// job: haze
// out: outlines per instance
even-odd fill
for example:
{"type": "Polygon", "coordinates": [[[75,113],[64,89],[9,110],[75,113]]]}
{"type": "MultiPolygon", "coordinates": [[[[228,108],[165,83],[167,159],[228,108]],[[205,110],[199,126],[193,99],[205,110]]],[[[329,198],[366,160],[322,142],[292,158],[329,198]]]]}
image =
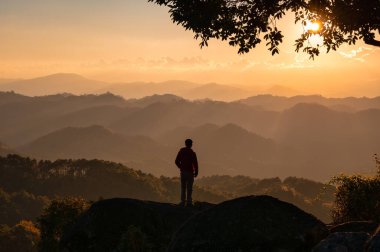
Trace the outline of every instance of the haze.
{"type": "MultiPolygon", "coordinates": [[[[279,56],[272,57],[263,45],[244,56],[237,54],[236,49],[217,41],[212,41],[209,47],[201,50],[191,32],[186,32],[183,28],[172,24],[166,9],[140,0],[90,0],[75,1],[43,0],[28,1],[24,0],[1,0],[0,5],[0,36],[3,40],[0,44],[0,78],[5,79],[33,78],[60,72],[77,73],[91,79],[109,82],[160,82],[174,79],[202,83],[213,83],[226,84],[247,90],[246,98],[257,90],[267,90],[274,86],[290,88],[300,94],[320,94],[331,97],[358,96],[374,97],[380,94],[380,72],[378,68],[379,49],[361,44],[341,48],[338,52],[322,55],[312,62],[306,54],[296,54],[292,45],[301,28],[292,24],[291,16],[282,23],[286,37],[279,56]]],[[[45,90],[35,90],[42,94],[45,90]]]]}
{"type": "Polygon", "coordinates": [[[236,49],[214,40],[208,48],[200,49],[192,34],[171,23],[167,9],[140,0],[84,1],[62,0],[3,0],[0,4],[0,114],[0,145],[4,153],[16,153],[41,159],[78,158],[94,158],[118,162],[154,175],[176,176],[178,172],[173,163],[174,156],[182,145],[185,138],[193,138],[200,158],[202,176],[213,175],[244,175],[258,178],[295,176],[324,181],[341,172],[349,173],[358,172],[370,174],[374,168],[372,154],[379,153],[380,101],[380,72],[378,68],[379,49],[360,44],[319,56],[313,61],[305,54],[296,54],[292,45],[301,28],[293,25],[291,15],[281,23],[286,37],[279,56],[273,56],[262,46],[245,55],[238,55],[236,49]]]}

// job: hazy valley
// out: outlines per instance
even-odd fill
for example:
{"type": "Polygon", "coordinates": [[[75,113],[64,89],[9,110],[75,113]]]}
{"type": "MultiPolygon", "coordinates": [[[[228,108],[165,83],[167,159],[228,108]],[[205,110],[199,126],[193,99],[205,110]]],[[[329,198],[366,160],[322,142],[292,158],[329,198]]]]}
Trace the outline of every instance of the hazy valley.
{"type": "MultiPolygon", "coordinates": [[[[0,140],[2,153],[16,152],[33,157],[45,159],[74,158],[100,159],[120,162],[134,168],[157,175],[176,176],[178,172],[174,164],[174,158],[184,139],[190,137],[195,141],[194,147],[200,159],[201,175],[244,175],[257,178],[297,176],[326,182],[333,176],[342,172],[349,173],[372,173],[374,169],[372,155],[379,151],[380,98],[325,98],[318,95],[286,97],[267,95],[260,95],[228,102],[210,100],[188,100],[173,94],[153,95],[138,99],[126,99],[110,93],[81,95],[59,94],[32,97],[10,92],[1,92],[0,97],[0,140]]],[[[47,85],[49,78],[63,78],[57,74],[52,77],[37,79],[29,83],[24,81],[1,85],[7,85],[18,90],[28,87],[31,91],[37,85],[41,85],[48,90],[47,85]]],[[[88,85],[96,89],[97,85],[84,81],[78,76],[65,75],[60,83],[75,86],[90,93],[88,85]]],[[[173,92],[174,83],[159,84],[160,93],[173,92]]],[[[50,86],[53,90],[57,85],[53,82],[50,86]]],[[[190,84],[180,83],[177,88],[190,84]]]]}

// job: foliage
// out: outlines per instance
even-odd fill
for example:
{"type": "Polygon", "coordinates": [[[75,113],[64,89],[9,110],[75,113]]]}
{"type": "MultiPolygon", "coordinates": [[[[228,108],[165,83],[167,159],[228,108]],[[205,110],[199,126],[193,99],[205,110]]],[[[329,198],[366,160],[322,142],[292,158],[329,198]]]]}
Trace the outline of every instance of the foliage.
{"type": "MultiPolygon", "coordinates": [[[[148,174],[128,168],[122,164],[100,160],[58,160],[54,161],[42,160],[38,161],[34,159],[26,158],[16,155],[9,155],[6,157],[0,157],[0,185],[8,192],[16,192],[22,190],[27,191],[36,195],[45,195],[49,197],[60,196],[74,196],[79,195],[90,200],[96,200],[100,198],[124,197],[165,202],[178,202],[179,193],[179,182],[178,178],[170,178],[164,177],[158,178],[148,174]]],[[[219,202],[227,199],[224,197],[201,188],[197,188],[194,193],[199,201],[219,202]]]]}
{"type": "Polygon", "coordinates": [[[48,204],[49,200],[47,197],[41,196],[37,196],[31,193],[24,191],[9,193],[5,191],[0,187],[0,224],[6,224],[12,226],[24,219],[35,220],[41,213],[43,208],[48,204]]]}
{"type": "Polygon", "coordinates": [[[89,203],[82,198],[76,197],[65,197],[67,198],[54,199],[47,208],[45,208],[41,216],[38,220],[39,227],[41,232],[41,240],[39,246],[41,251],[59,251],[59,242],[62,235],[79,217],[83,212],[89,208],[89,203]]]}
{"type": "Polygon", "coordinates": [[[377,175],[380,176],[380,160],[377,154],[374,154],[373,156],[375,163],[377,175]]]}
{"type": "Polygon", "coordinates": [[[17,252],[21,251],[26,252],[34,252],[38,251],[37,245],[39,241],[40,237],[40,233],[37,227],[30,221],[23,220],[19,222],[19,223],[12,227],[5,225],[0,226],[0,247],[2,251],[13,252],[17,252]]]}
{"type": "Polygon", "coordinates": [[[334,207],[332,213],[333,221],[336,223],[341,223],[351,221],[373,220],[374,221],[380,222],[380,218],[379,214],[380,210],[380,176],[368,177],[361,175],[354,175],[350,176],[346,175],[341,175],[333,178],[330,183],[336,185],[337,189],[334,207]]]}
{"type": "MultiPolygon", "coordinates": [[[[282,31],[278,30],[276,22],[284,17],[287,12],[295,12],[295,23],[300,22],[304,24],[308,21],[317,21],[323,26],[319,33],[324,39],[322,46],[326,47],[326,51],[335,50],[343,44],[353,44],[361,38],[365,43],[380,47],[380,41],[375,40],[375,32],[380,33],[380,0],[292,0],[270,1],[224,0],[205,0],[201,1],[195,0],[186,1],[178,0],[148,0],[152,2],[169,7],[169,13],[174,23],[181,25],[187,30],[192,30],[195,34],[195,38],[201,38],[201,47],[208,45],[208,41],[213,38],[227,41],[232,46],[239,46],[238,53],[246,53],[257,46],[264,39],[269,50],[273,55],[280,52],[278,46],[283,40],[282,31]]],[[[297,53],[301,48],[313,58],[319,55],[320,45],[312,46],[307,42],[313,32],[305,31],[295,43],[297,53]]]]}
{"type": "Polygon", "coordinates": [[[331,222],[331,208],[333,200],[333,194],[335,190],[333,186],[318,182],[302,178],[290,177],[286,178],[282,181],[280,178],[254,179],[248,177],[240,176],[233,177],[229,176],[212,176],[198,179],[197,182],[201,187],[216,191],[223,194],[228,198],[233,198],[250,195],[268,195],[293,204],[307,212],[311,213],[327,223],[331,222]]]}
{"type": "MultiPolygon", "coordinates": [[[[6,223],[7,216],[14,215],[11,225],[23,218],[32,220],[41,213],[43,205],[56,195],[63,197],[70,196],[80,196],[88,200],[96,200],[100,198],[132,198],[164,202],[178,203],[180,193],[179,178],[162,177],[158,178],[129,168],[121,164],[99,160],[60,160],[52,161],[31,159],[15,155],[10,155],[6,157],[0,157],[0,185],[4,188],[5,194],[0,190],[0,203],[0,209],[6,209],[0,213],[0,220],[6,223]],[[19,198],[26,199],[20,202],[19,198]]],[[[256,179],[244,176],[211,176],[197,179],[194,188],[194,199],[198,201],[204,201],[212,203],[217,203],[240,196],[265,194],[274,196],[294,204],[304,210],[312,213],[326,222],[330,221],[329,214],[332,197],[327,197],[317,200],[319,193],[323,188],[325,184],[299,178],[288,178],[282,181],[278,178],[256,179]]],[[[333,190],[329,190],[327,194],[332,195],[333,190]]]]}
{"type": "Polygon", "coordinates": [[[130,225],[127,230],[125,234],[123,234],[118,246],[117,251],[123,252],[126,251],[141,252],[145,252],[152,251],[152,247],[149,243],[146,234],[144,234],[140,228],[133,225],[130,225]]]}

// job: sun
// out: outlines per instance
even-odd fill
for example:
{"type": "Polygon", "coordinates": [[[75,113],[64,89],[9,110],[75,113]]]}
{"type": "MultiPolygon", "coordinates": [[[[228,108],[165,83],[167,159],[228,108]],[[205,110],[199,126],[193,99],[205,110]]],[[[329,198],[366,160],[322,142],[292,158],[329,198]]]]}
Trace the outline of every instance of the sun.
{"type": "Polygon", "coordinates": [[[304,28],[307,32],[316,33],[320,31],[322,27],[321,26],[320,22],[316,21],[310,22],[312,21],[307,21],[305,26],[304,27],[304,28]]]}
{"type": "Polygon", "coordinates": [[[323,26],[321,22],[319,21],[306,21],[306,24],[305,22],[303,28],[304,32],[306,32],[310,34],[310,35],[308,38],[308,42],[313,45],[315,46],[323,44],[323,38],[321,35],[321,31],[323,28],[323,26]]]}

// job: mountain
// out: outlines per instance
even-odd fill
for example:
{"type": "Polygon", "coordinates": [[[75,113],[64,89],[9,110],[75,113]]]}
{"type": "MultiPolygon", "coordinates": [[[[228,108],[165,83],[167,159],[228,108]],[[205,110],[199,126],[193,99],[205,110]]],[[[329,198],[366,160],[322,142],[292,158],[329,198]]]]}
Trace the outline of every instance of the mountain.
{"type": "Polygon", "coordinates": [[[99,94],[109,92],[122,96],[126,99],[139,99],[147,96],[171,94],[193,100],[198,99],[208,99],[228,101],[245,98],[258,92],[248,91],[242,88],[214,83],[210,83],[202,84],[178,80],[172,80],[161,82],[141,82],[119,83],[110,83],[88,79],[80,75],[69,73],[59,73],[31,79],[23,79],[19,80],[15,79],[0,79],[0,91],[13,91],[25,95],[33,96],[50,95],[60,93],[68,93],[77,95],[86,94],[99,94]]]}
{"type": "Polygon", "coordinates": [[[294,89],[284,86],[279,85],[275,85],[266,90],[266,93],[269,94],[276,96],[282,96],[289,97],[296,96],[300,94],[300,92],[294,89]]]}
{"type": "Polygon", "coordinates": [[[299,103],[314,103],[326,106],[335,110],[347,112],[353,112],[373,108],[380,108],[380,97],[371,98],[363,97],[359,98],[355,97],[339,98],[326,98],[322,96],[318,95],[298,96],[288,97],[268,95],[260,95],[256,96],[253,96],[246,99],[239,100],[238,102],[252,106],[256,107],[260,107],[267,110],[282,111],[282,110],[289,109],[299,103]]]}
{"type": "Polygon", "coordinates": [[[3,121],[0,125],[0,135],[1,139],[11,145],[15,146],[23,144],[43,135],[66,126],[88,126],[94,124],[108,124],[108,121],[116,120],[120,116],[125,115],[134,109],[127,109],[125,99],[111,94],[77,96],[71,95],[56,95],[37,97],[29,97],[17,95],[13,93],[4,93],[0,92],[0,96],[2,99],[0,103],[0,119],[3,121]]]}
{"type": "MultiPolygon", "coordinates": [[[[190,137],[194,138],[197,151],[203,164],[205,174],[249,175],[254,177],[297,176],[324,181],[341,172],[374,172],[372,155],[379,152],[380,109],[369,109],[358,111],[343,112],[334,108],[316,103],[300,103],[281,111],[270,111],[238,102],[220,102],[208,100],[196,101],[185,100],[173,95],[157,95],[141,99],[129,100],[110,94],[77,96],[64,94],[39,97],[30,97],[18,95],[14,93],[1,93],[3,105],[0,101],[0,139],[14,149],[27,145],[42,137],[69,127],[74,128],[88,128],[92,125],[99,125],[112,133],[103,138],[114,139],[110,149],[95,150],[85,146],[92,146],[88,139],[82,140],[87,143],[76,149],[77,153],[69,152],[76,157],[81,157],[82,152],[89,157],[99,157],[125,163],[157,175],[177,175],[178,171],[174,165],[173,160],[184,139],[190,137]],[[130,155],[121,151],[128,148],[116,141],[118,137],[139,143],[137,136],[144,136],[154,142],[134,148],[130,155]]],[[[339,101],[350,101],[351,106],[355,107],[376,105],[377,99],[357,98],[339,99],[339,101]]],[[[292,99],[309,101],[308,97],[283,98],[286,103],[292,99]]],[[[45,150],[50,156],[49,147],[32,154],[43,156],[45,150]]],[[[331,101],[318,95],[313,98],[323,101],[331,101]]],[[[67,141],[74,142],[77,137],[74,133],[67,141]]],[[[65,136],[50,142],[65,141],[65,136]]],[[[265,101],[267,96],[259,96],[265,101]]],[[[94,133],[89,138],[98,136],[94,133]]]]}
{"type": "Polygon", "coordinates": [[[243,90],[243,89],[230,86],[213,83],[209,83],[192,89],[182,93],[178,94],[188,99],[210,99],[222,101],[230,101],[249,96],[251,94],[247,90],[243,90]]]}
{"type": "Polygon", "coordinates": [[[186,128],[179,128],[168,132],[162,135],[159,141],[167,146],[180,147],[184,139],[191,138],[194,142],[195,149],[200,160],[201,171],[202,175],[224,174],[231,175],[248,174],[252,176],[259,173],[264,177],[270,176],[274,176],[275,174],[270,166],[271,160],[276,153],[276,145],[273,140],[267,139],[246,130],[234,124],[228,124],[223,126],[219,126],[211,124],[207,124],[192,129],[186,128]]]}
{"type": "Polygon", "coordinates": [[[220,125],[224,125],[230,123],[234,123],[260,135],[267,136],[271,135],[273,130],[272,125],[274,126],[278,116],[277,112],[266,111],[238,103],[231,103],[211,101],[207,100],[194,102],[183,100],[180,100],[167,103],[158,103],[152,104],[126,116],[111,124],[109,127],[118,132],[125,134],[139,134],[148,135],[153,137],[158,136],[169,130],[173,130],[179,127],[197,127],[209,123],[220,125]]]}
{"type": "Polygon", "coordinates": [[[9,83],[14,82],[20,80],[18,79],[14,79],[4,78],[0,78],[0,85],[9,83]]]}
{"type": "Polygon", "coordinates": [[[111,85],[107,87],[99,89],[98,92],[110,92],[122,96],[127,99],[136,98],[138,99],[147,96],[169,94],[171,94],[192,100],[201,99],[211,99],[216,100],[229,101],[244,98],[253,93],[251,93],[243,89],[227,85],[223,85],[215,83],[201,84],[176,80],[171,81],[161,82],[156,83],[152,82],[119,83],[111,85]]]}
{"type": "Polygon", "coordinates": [[[130,99],[126,101],[128,105],[133,106],[140,107],[144,107],[157,103],[168,103],[180,101],[184,100],[183,98],[175,95],[169,94],[164,94],[160,95],[154,94],[156,95],[148,96],[144,97],[140,99],[130,99]]]}
{"type": "Polygon", "coordinates": [[[0,142],[0,156],[5,156],[9,154],[15,153],[14,151],[9,148],[9,147],[4,144],[0,142]]]}
{"type": "Polygon", "coordinates": [[[380,110],[375,109],[356,113],[348,113],[335,111],[321,105],[315,104],[298,104],[292,108],[284,111],[278,121],[277,128],[274,138],[279,145],[287,146],[282,152],[279,162],[284,164],[284,169],[298,176],[306,175],[311,178],[324,179],[322,178],[331,177],[342,172],[352,173],[356,172],[369,173],[374,171],[373,166],[372,155],[380,150],[380,144],[376,139],[380,139],[380,134],[377,129],[380,127],[380,110]]]}
{"type": "Polygon", "coordinates": [[[48,95],[60,93],[85,94],[94,93],[95,91],[108,84],[98,81],[88,79],[76,74],[61,73],[51,75],[32,79],[20,80],[10,82],[0,85],[0,91],[13,91],[22,94],[31,96],[35,96],[48,95]]]}
{"type": "Polygon", "coordinates": [[[55,159],[63,159],[67,158],[74,159],[79,159],[83,158],[90,159],[94,159],[111,160],[115,162],[120,162],[128,164],[133,164],[135,168],[140,168],[143,162],[145,172],[152,172],[156,174],[163,174],[166,172],[160,168],[164,169],[168,167],[167,161],[170,157],[170,152],[150,138],[142,136],[124,136],[113,132],[101,126],[94,125],[87,127],[68,127],[51,133],[41,137],[34,141],[17,149],[24,153],[38,158],[54,160],[55,159]],[[164,162],[164,165],[159,165],[164,162]]]}
{"type": "MultiPolygon", "coordinates": [[[[48,203],[49,199],[68,196],[80,196],[87,200],[96,200],[100,198],[131,197],[144,200],[153,200],[167,202],[178,203],[180,192],[179,177],[170,178],[162,176],[158,177],[127,167],[122,164],[104,160],[68,159],[61,159],[53,161],[47,160],[38,160],[16,155],[10,155],[6,157],[0,157],[0,192],[5,203],[0,214],[0,223],[14,225],[24,219],[35,220],[41,213],[44,203],[48,203]]],[[[214,176],[205,178],[199,178],[195,181],[193,196],[196,201],[195,208],[199,209],[200,205],[211,205],[202,202],[206,201],[216,203],[236,197],[248,195],[269,195],[291,203],[317,216],[323,220],[329,223],[329,207],[333,199],[333,186],[327,186],[322,196],[320,193],[326,185],[300,178],[288,178],[282,181],[278,178],[262,179],[263,180],[246,177],[214,176]]]]}
{"type": "MultiPolygon", "coordinates": [[[[78,158],[111,160],[115,162],[121,162],[157,175],[177,175],[178,172],[173,163],[176,153],[182,145],[178,140],[182,140],[187,136],[191,136],[196,144],[196,150],[199,155],[202,169],[202,175],[223,174],[228,174],[232,175],[243,174],[255,175],[263,168],[267,168],[273,153],[276,151],[274,142],[247,131],[238,126],[230,124],[220,127],[213,125],[206,125],[187,131],[179,131],[166,134],[165,141],[155,141],[147,137],[139,136],[124,136],[106,129],[100,126],[94,126],[79,128],[70,127],[53,132],[17,149],[33,157],[45,159],[78,158]]],[[[271,169],[266,169],[267,173],[259,172],[264,176],[273,176],[271,169]]]]}
{"type": "Polygon", "coordinates": [[[26,96],[22,95],[12,92],[0,92],[0,106],[9,103],[14,103],[27,102],[31,100],[33,98],[26,96]]]}
{"type": "Polygon", "coordinates": [[[118,83],[107,86],[102,88],[97,91],[99,93],[110,92],[122,96],[126,99],[139,99],[148,96],[168,94],[178,95],[181,96],[181,94],[196,87],[200,86],[200,84],[190,82],[175,80],[171,81],[168,81],[156,83],[152,82],[142,82],[122,83],[118,83]]]}

